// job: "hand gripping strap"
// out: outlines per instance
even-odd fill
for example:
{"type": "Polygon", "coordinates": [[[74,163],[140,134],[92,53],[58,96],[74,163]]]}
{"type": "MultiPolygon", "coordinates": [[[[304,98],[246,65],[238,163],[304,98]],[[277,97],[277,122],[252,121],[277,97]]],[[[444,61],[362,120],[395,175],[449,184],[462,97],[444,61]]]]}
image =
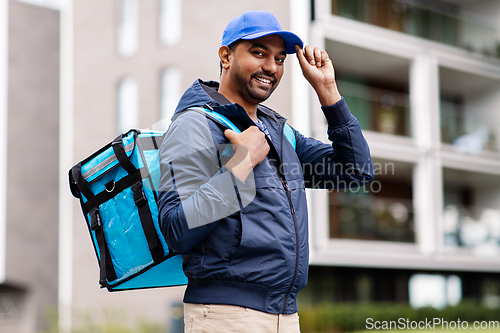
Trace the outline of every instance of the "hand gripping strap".
{"type": "MultiPolygon", "coordinates": [[[[237,127],[226,117],[212,110],[208,109],[204,107],[192,107],[188,109],[205,115],[208,118],[215,122],[219,127],[223,131],[227,129],[230,129],[237,133],[241,133],[238,127],[237,127]]],[[[219,165],[220,163],[220,156],[232,156],[234,152],[231,145],[226,145],[225,149],[222,152],[219,157],[219,165]]]]}
{"type": "MultiPolygon", "coordinates": [[[[192,107],[188,109],[204,114],[209,118],[215,121],[217,124],[230,129],[237,133],[242,133],[226,116],[220,114],[215,111],[208,109],[204,107],[192,107]]],[[[294,132],[289,124],[285,123],[283,130],[285,136],[293,147],[295,151],[296,148],[296,140],[294,132]]],[[[224,151],[222,155],[224,155],[224,151]]]]}

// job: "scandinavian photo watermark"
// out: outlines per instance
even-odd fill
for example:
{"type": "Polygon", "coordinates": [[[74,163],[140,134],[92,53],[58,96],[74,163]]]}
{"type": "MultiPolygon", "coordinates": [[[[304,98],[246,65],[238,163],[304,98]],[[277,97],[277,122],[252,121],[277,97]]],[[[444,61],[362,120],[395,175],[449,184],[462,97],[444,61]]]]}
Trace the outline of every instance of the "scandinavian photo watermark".
{"type": "Polygon", "coordinates": [[[395,330],[399,329],[403,330],[416,329],[422,330],[427,329],[431,330],[438,329],[464,330],[467,329],[486,329],[490,330],[495,329],[500,329],[500,321],[475,321],[471,323],[467,321],[463,321],[459,319],[455,321],[448,321],[441,318],[432,318],[432,320],[427,319],[419,321],[411,320],[407,318],[400,318],[396,321],[377,321],[372,318],[367,318],[365,326],[367,330],[395,330]]]}

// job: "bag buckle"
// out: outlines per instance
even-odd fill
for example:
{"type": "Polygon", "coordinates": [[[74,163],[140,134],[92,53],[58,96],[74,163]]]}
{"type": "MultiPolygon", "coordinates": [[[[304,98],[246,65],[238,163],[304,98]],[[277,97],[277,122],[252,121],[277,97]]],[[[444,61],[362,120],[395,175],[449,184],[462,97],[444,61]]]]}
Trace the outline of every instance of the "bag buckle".
{"type": "Polygon", "coordinates": [[[91,229],[94,231],[101,227],[102,225],[101,219],[100,217],[99,210],[96,208],[90,212],[91,222],[91,229]]]}
{"type": "Polygon", "coordinates": [[[136,206],[139,207],[145,203],[147,202],[144,191],[143,190],[142,185],[143,184],[139,183],[133,186],[132,185],[132,189],[134,197],[134,201],[136,206]]]}

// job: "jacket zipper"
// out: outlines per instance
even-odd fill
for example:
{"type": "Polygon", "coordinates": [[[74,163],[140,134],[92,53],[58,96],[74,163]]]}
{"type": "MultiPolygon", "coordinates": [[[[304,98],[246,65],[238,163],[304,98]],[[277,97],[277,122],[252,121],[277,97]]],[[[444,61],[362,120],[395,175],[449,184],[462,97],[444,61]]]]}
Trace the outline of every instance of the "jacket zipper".
{"type": "MultiPolygon", "coordinates": [[[[298,227],[294,208],[291,195],[291,191],[286,181],[285,173],[283,172],[282,178],[281,176],[280,179],[285,190],[289,203],[294,224],[296,243],[295,242],[296,256],[294,274],[290,285],[285,295],[283,309],[283,314],[286,314],[287,301],[292,289],[296,279],[298,271],[299,257],[299,242],[298,227]]],[[[282,155],[283,153],[283,146],[284,136],[283,132],[284,130],[285,122],[284,122],[281,129],[281,143],[280,141],[282,155]]]]}
{"type": "MultiPolygon", "coordinates": [[[[286,309],[287,301],[292,289],[296,279],[298,271],[299,259],[299,242],[298,227],[293,204],[291,196],[291,191],[286,181],[285,174],[278,171],[278,176],[285,190],[290,207],[294,225],[295,234],[296,242],[295,246],[296,250],[296,258],[295,263],[294,274],[290,285],[285,295],[283,309],[283,314],[286,314],[286,309]]],[[[281,151],[283,155],[284,128],[286,121],[284,121],[281,126],[281,131],[280,138],[281,136],[280,145],[281,151]]],[[[282,163],[282,158],[279,158],[279,154],[277,154],[281,165],[282,163]]],[[[271,142],[270,146],[274,148],[275,152],[277,153],[271,142]]],[[[253,123],[253,122],[249,117],[248,119],[253,123]]],[[[281,170],[281,166],[280,164],[279,170],[281,170]]]]}

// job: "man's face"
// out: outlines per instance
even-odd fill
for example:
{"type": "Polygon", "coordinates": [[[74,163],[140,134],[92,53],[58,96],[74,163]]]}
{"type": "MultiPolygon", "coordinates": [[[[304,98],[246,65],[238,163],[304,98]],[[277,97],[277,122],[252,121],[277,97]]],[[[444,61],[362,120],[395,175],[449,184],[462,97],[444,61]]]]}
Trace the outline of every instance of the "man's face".
{"type": "Polygon", "coordinates": [[[272,93],[279,83],[284,73],[284,63],[286,56],[285,41],[277,35],[269,35],[258,39],[248,40],[240,40],[233,52],[228,75],[231,84],[230,85],[241,98],[250,103],[259,103],[265,101],[272,93]]]}

